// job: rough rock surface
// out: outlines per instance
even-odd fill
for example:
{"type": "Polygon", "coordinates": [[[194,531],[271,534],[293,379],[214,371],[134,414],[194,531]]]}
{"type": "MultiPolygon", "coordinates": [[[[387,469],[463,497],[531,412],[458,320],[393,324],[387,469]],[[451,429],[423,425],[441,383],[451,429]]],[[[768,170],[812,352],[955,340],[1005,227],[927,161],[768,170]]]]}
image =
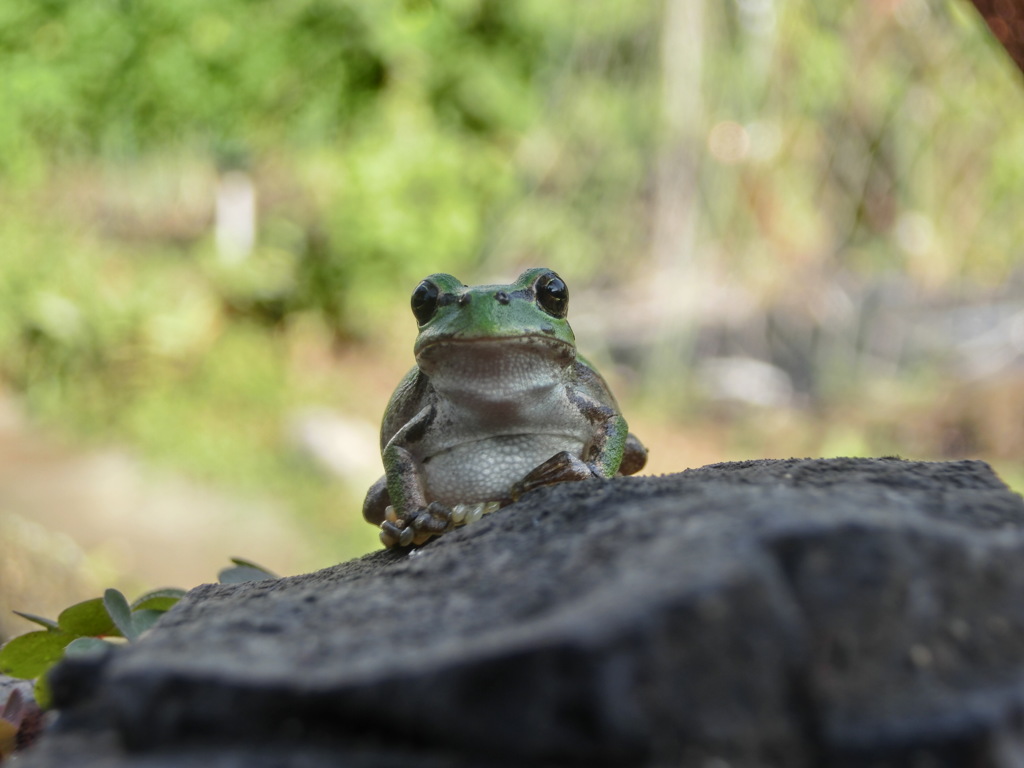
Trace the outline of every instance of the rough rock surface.
{"type": "Polygon", "coordinates": [[[629,478],[564,485],[532,492],[518,503],[410,553],[380,552],[312,574],[233,586],[195,588],[143,641],[100,660],[78,659],[61,665],[52,682],[63,713],[58,725],[22,762],[23,768],[147,766],[467,766],[471,765],[748,766],[1012,766],[1024,761],[1024,503],[981,462],[917,463],[892,458],[739,462],[715,465],[660,478],[629,478]]]}

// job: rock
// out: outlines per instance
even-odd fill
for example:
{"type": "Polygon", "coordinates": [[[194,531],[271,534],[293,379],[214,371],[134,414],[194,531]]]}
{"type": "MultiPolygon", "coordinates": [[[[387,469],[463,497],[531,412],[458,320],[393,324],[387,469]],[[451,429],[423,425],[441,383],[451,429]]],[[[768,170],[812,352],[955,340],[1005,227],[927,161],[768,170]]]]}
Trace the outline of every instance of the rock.
{"type": "Polygon", "coordinates": [[[196,588],[140,642],[102,659],[70,659],[51,679],[62,718],[22,762],[22,768],[147,766],[468,766],[472,765],[743,766],[1020,765],[1024,694],[1024,503],[981,462],[918,463],[891,458],[730,462],[659,478],[623,478],[550,487],[410,553],[380,552],[315,573],[278,580],[196,588]]]}

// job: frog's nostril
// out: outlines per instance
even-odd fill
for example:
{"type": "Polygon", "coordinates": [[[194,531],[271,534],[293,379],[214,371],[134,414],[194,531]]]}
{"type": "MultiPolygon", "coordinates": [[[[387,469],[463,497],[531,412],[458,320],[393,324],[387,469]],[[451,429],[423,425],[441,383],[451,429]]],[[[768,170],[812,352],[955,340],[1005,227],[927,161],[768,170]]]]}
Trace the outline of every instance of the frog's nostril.
{"type": "Polygon", "coordinates": [[[458,300],[459,306],[466,306],[470,303],[471,299],[471,294],[465,293],[460,296],[458,300]]]}
{"type": "Polygon", "coordinates": [[[500,304],[505,305],[509,304],[510,298],[508,294],[504,291],[499,291],[495,293],[495,298],[500,304]]]}

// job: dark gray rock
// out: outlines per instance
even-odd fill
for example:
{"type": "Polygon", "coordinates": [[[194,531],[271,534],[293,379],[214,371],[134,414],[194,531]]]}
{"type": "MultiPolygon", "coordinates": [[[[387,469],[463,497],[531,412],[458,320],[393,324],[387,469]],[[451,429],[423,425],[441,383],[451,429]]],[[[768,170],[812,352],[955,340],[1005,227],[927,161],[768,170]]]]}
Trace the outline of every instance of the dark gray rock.
{"type": "Polygon", "coordinates": [[[983,463],[837,459],[745,462],[715,465],[660,478],[625,478],[544,488],[472,526],[453,532],[410,554],[381,552],[313,574],[234,586],[205,585],[194,590],[143,641],[100,660],[73,659],[59,667],[52,684],[63,713],[59,724],[23,762],[24,768],[126,766],[385,766],[540,765],[1012,766],[1024,764],[1024,504],[983,463]]]}

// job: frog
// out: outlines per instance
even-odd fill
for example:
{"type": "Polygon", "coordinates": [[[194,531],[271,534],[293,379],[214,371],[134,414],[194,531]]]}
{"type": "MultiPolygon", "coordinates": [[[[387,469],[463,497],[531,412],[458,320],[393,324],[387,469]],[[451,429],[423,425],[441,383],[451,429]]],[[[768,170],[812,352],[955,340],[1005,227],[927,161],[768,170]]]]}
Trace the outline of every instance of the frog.
{"type": "Polygon", "coordinates": [[[559,483],[636,474],[646,465],[648,449],[633,435],[607,383],[593,365],[577,352],[575,337],[568,321],[569,291],[565,281],[552,269],[540,267],[525,270],[513,284],[467,286],[449,273],[430,274],[414,288],[410,304],[418,329],[413,350],[416,364],[399,383],[387,405],[381,425],[380,444],[385,473],[368,491],[363,506],[364,520],[379,527],[381,544],[390,549],[416,546],[510,504],[532,489],[559,483]]]}

